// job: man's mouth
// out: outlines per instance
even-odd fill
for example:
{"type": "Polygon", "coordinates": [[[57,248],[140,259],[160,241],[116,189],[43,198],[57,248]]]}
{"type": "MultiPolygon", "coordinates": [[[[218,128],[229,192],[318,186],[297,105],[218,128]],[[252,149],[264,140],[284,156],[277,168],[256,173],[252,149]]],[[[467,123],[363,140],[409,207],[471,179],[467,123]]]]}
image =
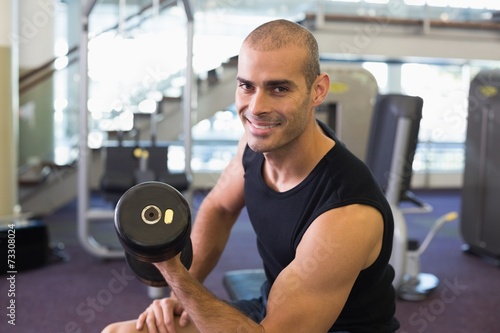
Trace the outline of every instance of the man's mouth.
{"type": "Polygon", "coordinates": [[[251,123],[254,128],[262,130],[269,129],[279,126],[279,123],[263,125],[259,125],[251,122],[251,123]]]}
{"type": "Polygon", "coordinates": [[[266,130],[274,128],[279,126],[282,124],[278,121],[272,120],[257,119],[253,119],[246,117],[246,119],[253,128],[257,130],[266,130]]]}

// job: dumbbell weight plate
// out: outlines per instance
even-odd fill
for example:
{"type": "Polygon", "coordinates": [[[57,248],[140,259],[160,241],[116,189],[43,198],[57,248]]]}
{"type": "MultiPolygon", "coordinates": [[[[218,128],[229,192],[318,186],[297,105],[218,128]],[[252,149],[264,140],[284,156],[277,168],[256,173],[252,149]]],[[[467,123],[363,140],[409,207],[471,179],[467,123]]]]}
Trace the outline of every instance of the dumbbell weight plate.
{"type": "Polygon", "coordinates": [[[170,259],[182,251],[190,235],[191,223],[191,217],[189,205],[181,193],[169,185],[161,182],[144,182],[132,187],[124,193],[118,202],[115,211],[115,228],[119,239],[126,252],[142,261],[149,262],[160,262],[170,259]]]}
{"type": "Polygon", "coordinates": [[[189,205],[181,193],[171,186],[164,183],[151,181],[138,184],[132,187],[124,193],[118,202],[115,211],[115,228],[120,241],[128,255],[141,261],[149,263],[165,261],[182,252],[190,240],[191,222],[191,215],[189,205]]]}
{"type": "MultiPolygon", "coordinates": [[[[168,285],[159,270],[151,263],[145,262],[140,260],[126,252],[126,259],[128,264],[132,270],[138,277],[142,282],[150,286],[157,287],[164,287],[168,285]]],[[[192,247],[190,239],[189,239],[181,254],[181,261],[185,267],[189,269],[192,259],[192,247]]]]}

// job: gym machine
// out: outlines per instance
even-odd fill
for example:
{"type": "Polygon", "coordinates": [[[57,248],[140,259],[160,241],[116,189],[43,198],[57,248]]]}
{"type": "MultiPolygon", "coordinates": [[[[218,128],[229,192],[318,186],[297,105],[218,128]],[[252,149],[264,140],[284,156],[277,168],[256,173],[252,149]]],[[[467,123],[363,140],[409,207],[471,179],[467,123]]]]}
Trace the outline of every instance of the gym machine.
{"type": "Polygon", "coordinates": [[[328,95],[322,105],[317,108],[316,113],[316,117],[333,129],[338,139],[344,143],[354,155],[355,155],[363,161],[366,155],[366,143],[368,139],[374,104],[378,93],[378,85],[376,80],[372,73],[366,69],[355,66],[350,66],[346,65],[340,66],[337,64],[332,65],[327,62],[322,62],[321,67],[330,77],[331,81],[328,95]]]}
{"type": "MultiPolygon", "coordinates": [[[[432,274],[420,272],[420,257],[444,223],[454,221],[458,216],[456,212],[451,212],[437,219],[420,246],[417,242],[408,238],[406,221],[404,217],[404,212],[399,205],[407,196],[412,170],[413,159],[418,139],[419,126],[422,115],[423,100],[419,97],[396,94],[378,95],[373,117],[366,162],[385,191],[386,197],[392,209],[394,221],[394,228],[393,251],[390,262],[396,272],[393,284],[399,297],[404,300],[413,301],[424,300],[439,284],[439,279],[432,274]],[[385,156],[388,152],[392,155],[389,157],[385,156]]],[[[424,213],[430,209],[428,205],[422,205],[424,213]]],[[[420,201],[411,200],[420,205],[420,201]]]]}
{"type": "Polygon", "coordinates": [[[492,260],[496,265],[500,266],[500,223],[498,223],[499,209],[498,201],[500,186],[500,155],[497,145],[500,139],[500,69],[480,71],[471,82],[469,94],[468,116],[465,152],[464,184],[462,194],[462,205],[461,210],[462,216],[460,228],[461,234],[465,243],[463,249],[467,253],[480,255],[492,260]]]}
{"type": "MultiPolygon", "coordinates": [[[[88,33],[89,16],[97,1],[93,0],[81,1],[81,14],[80,21],[81,27],[79,56],[80,64],[79,98],[80,102],[79,112],[80,132],[78,170],[78,177],[77,181],[78,187],[78,236],[81,244],[87,252],[101,258],[121,258],[125,256],[122,249],[114,248],[108,244],[100,244],[90,232],[90,222],[97,220],[108,219],[112,220],[114,216],[114,211],[110,210],[97,209],[89,207],[89,162],[90,150],[87,143],[88,133],[88,109],[87,105],[88,97],[88,44],[89,40],[88,33]]],[[[191,129],[192,91],[195,86],[193,78],[193,66],[192,62],[193,54],[194,17],[189,0],[182,0],[187,20],[187,53],[184,91],[183,100],[183,125],[185,154],[186,158],[185,169],[187,177],[191,176],[190,160],[191,156],[191,129]]]]}

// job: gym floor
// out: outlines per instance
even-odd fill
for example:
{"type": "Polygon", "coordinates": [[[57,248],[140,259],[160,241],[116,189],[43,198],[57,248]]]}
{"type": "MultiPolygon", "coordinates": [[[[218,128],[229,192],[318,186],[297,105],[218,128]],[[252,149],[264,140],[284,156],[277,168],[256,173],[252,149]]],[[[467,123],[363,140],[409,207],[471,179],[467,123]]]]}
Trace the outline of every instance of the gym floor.
{"type": "MultiPolygon", "coordinates": [[[[52,244],[63,244],[67,260],[57,261],[40,268],[18,273],[15,278],[16,324],[15,328],[8,324],[6,317],[6,297],[1,296],[0,305],[5,313],[0,323],[0,332],[38,332],[54,333],[99,332],[109,322],[135,318],[152,301],[148,298],[147,287],[138,281],[122,259],[104,260],[88,254],[78,242],[76,228],[76,202],[73,202],[43,219],[48,227],[52,244]]],[[[397,300],[397,316],[401,324],[400,333],[427,332],[466,332],[493,333],[500,332],[498,313],[500,306],[500,269],[491,260],[464,253],[461,249],[463,243],[460,234],[459,220],[444,225],[422,256],[422,271],[434,274],[440,279],[440,285],[426,300],[417,302],[397,300]]],[[[222,285],[222,274],[230,270],[260,267],[252,229],[245,211],[236,224],[233,235],[220,263],[205,284],[216,296],[227,299],[227,295],[222,285]]],[[[418,197],[434,207],[431,213],[406,215],[409,236],[422,241],[435,220],[443,214],[453,211],[460,213],[460,192],[453,190],[435,190],[431,191],[415,191],[418,197]]],[[[100,241],[119,244],[109,221],[102,221],[92,226],[92,231],[100,241]]],[[[0,295],[7,295],[9,287],[6,277],[2,277],[0,284],[0,295]]],[[[194,200],[193,215],[195,214],[203,193],[197,193],[194,200]]],[[[92,204],[107,205],[96,196],[92,204]]]]}

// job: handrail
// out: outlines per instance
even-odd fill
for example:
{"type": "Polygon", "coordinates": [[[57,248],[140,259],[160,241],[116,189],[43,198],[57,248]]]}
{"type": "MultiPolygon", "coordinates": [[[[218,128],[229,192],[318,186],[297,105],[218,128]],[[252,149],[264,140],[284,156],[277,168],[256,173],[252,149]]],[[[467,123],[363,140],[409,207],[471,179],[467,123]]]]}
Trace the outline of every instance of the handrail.
{"type": "MultiPolygon", "coordinates": [[[[19,76],[19,81],[20,85],[23,81],[25,81],[29,79],[40,72],[46,69],[51,67],[57,59],[61,57],[62,56],[59,57],[55,57],[49,60],[43,64],[36,68],[31,70],[24,74],[19,76]]],[[[78,46],[73,46],[73,47],[69,49],[67,53],[63,56],[69,56],[73,54],[78,50],[78,46]]]]}
{"type": "Polygon", "coordinates": [[[36,68],[27,72],[19,77],[19,93],[21,94],[29,90],[33,87],[38,85],[41,82],[53,76],[53,75],[57,70],[55,67],[55,63],[59,58],[64,57],[69,57],[68,65],[72,64],[78,61],[78,46],[73,46],[64,56],[56,57],[50,60],[36,68]]]}

